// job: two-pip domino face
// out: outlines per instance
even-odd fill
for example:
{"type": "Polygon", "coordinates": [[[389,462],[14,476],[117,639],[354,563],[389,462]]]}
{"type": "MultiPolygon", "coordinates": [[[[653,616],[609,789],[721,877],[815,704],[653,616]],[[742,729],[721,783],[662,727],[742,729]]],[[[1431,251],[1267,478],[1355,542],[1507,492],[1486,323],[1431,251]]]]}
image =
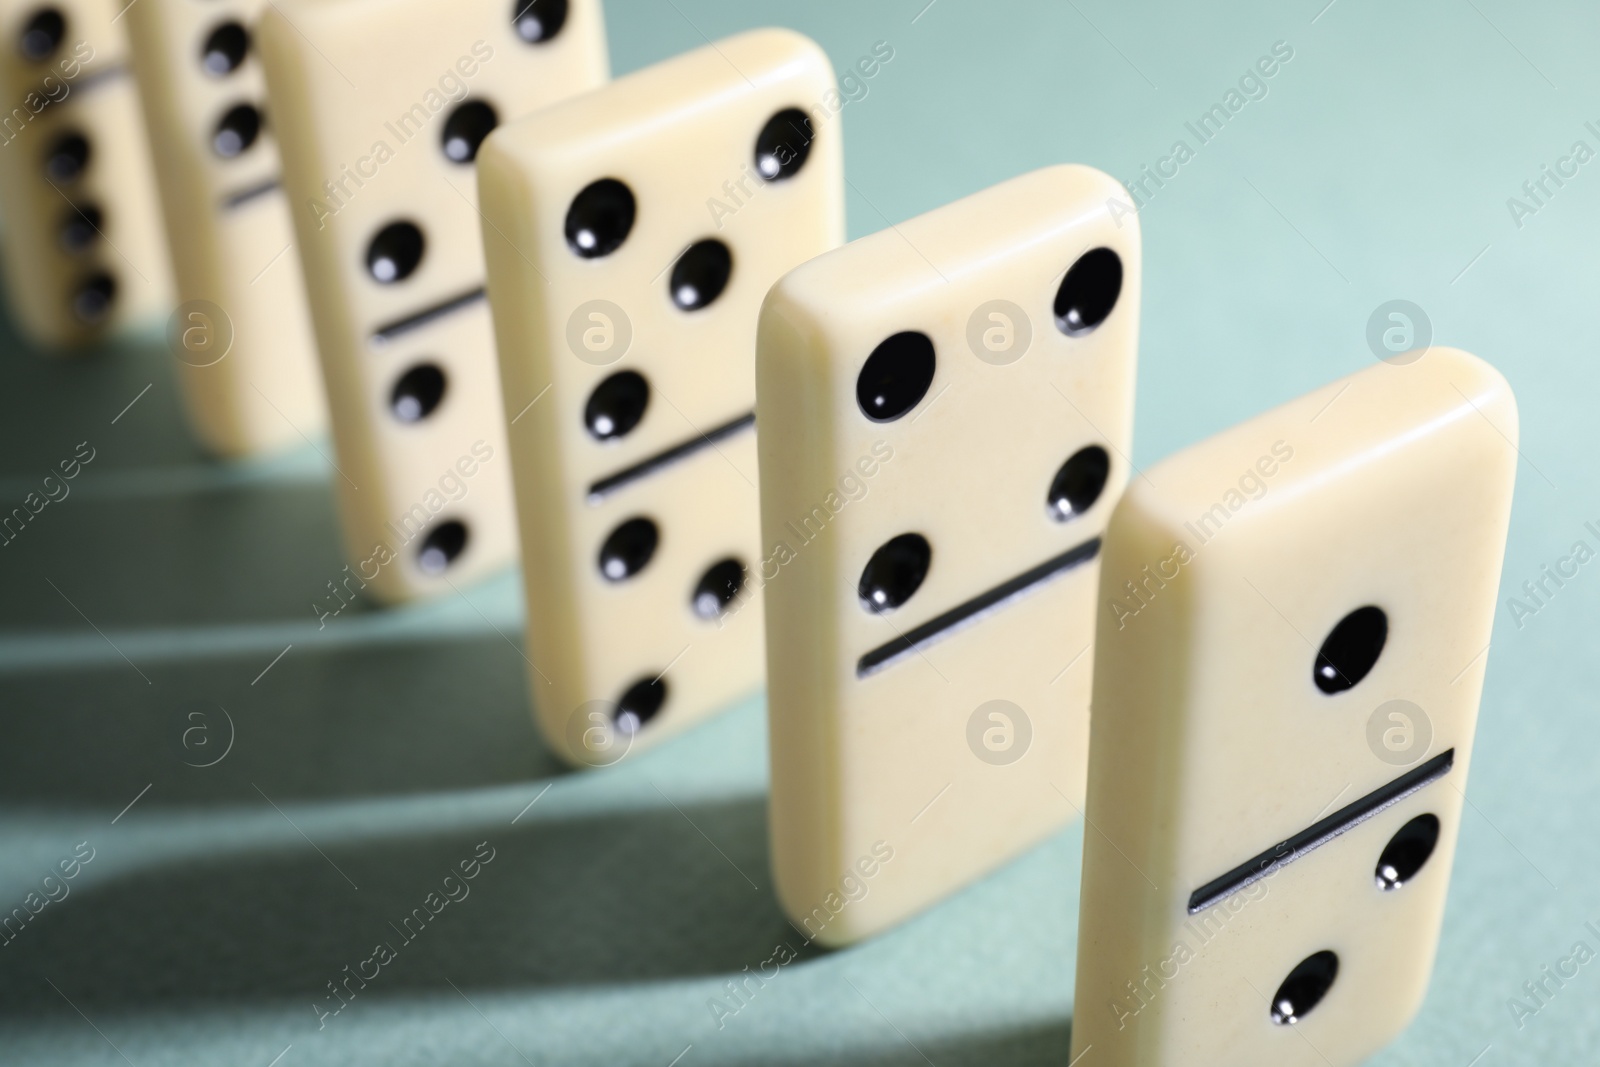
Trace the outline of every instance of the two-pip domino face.
{"type": "Polygon", "coordinates": [[[1201,1064],[1344,1067],[1363,1061],[1403,1028],[1422,1001],[1437,942],[1460,817],[1517,463],[1517,413],[1510,389],[1498,372],[1466,353],[1436,347],[1407,365],[1370,367],[1166,460],[1132,484],[1108,527],[1102,581],[1073,1041],[1107,1067],[1201,1064]]]}
{"type": "Polygon", "coordinates": [[[1114,223],[1106,204],[1125,195],[1114,180],[1085,166],[1058,166],[1030,173],[822,256],[782,278],[762,309],[757,372],[763,544],[781,563],[765,583],[772,763],[771,834],[778,895],[794,921],[823,943],[847,943],[896,922],[1010,858],[1074,816],[1083,793],[1098,535],[1127,476],[1139,308],[1140,258],[1137,220],[1114,223]],[[870,893],[839,910],[837,886],[863,864],[872,871],[870,893]]]}
{"type": "Polygon", "coordinates": [[[762,30],[739,35],[654,66],[528,118],[490,138],[480,160],[485,240],[522,534],[534,700],[542,729],[555,749],[577,764],[609,763],[635,743],[657,740],[757,689],[762,676],[761,612],[752,598],[761,560],[753,425],[755,328],[760,302],[774,280],[796,265],[840,243],[843,235],[842,163],[833,72],[820,48],[792,31],[762,30]]]}
{"type": "Polygon", "coordinates": [[[267,119],[262,71],[253,53],[251,27],[267,0],[139,0],[124,10],[157,172],[181,309],[174,348],[190,421],[205,446],[225,455],[247,454],[301,441],[322,432],[326,416],[301,272],[291,247],[292,236],[277,150],[267,119]]]}
{"type": "Polygon", "coordinates": [[[106,0],[0,0],[0,207],[5,215],[3,249],[8,305],[25,333],[39,343],[56,346],[84,344],[137,319],[166,313],[171,289],[166,243],[159,224],[149,149],[129,67],[124,27],[114,22],[118,5],[106,0]]]}
{"type": "Polygon", "coordinates": [[[335,478],[347,549],[374,594],[391,601],[435,593],[509,563],[515,556],[510,483],[483,264],[474,162],[480,143],[496,125],[605,81],[607,69],[599,0],[283,0],[265,11],[259,32],[331,410],[340,476],[335,478]]]}

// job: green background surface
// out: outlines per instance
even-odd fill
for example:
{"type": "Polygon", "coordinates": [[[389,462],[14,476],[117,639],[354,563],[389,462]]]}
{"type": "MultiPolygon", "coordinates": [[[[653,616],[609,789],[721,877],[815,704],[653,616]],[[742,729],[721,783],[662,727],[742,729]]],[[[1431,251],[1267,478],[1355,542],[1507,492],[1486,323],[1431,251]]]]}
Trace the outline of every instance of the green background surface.
{"type": "MultiPolygon", "coordinates": [[[[97,449],[89,469],[0,556],[0,912],[17,905],[79,841],[96,851],[63,899],[0,950],[0,1062],[24,1064],[475,1064],[1065,1064],[1070,1035],[1081,829],[1075,826],[911,923],[846,952],[805,951],[719,1029],[707,1005],[730,976],[799,940],[775,908],[767,869],[764,719],[759,699],[604,773],[565,774],[534,736],[523,685],[518,584],[509,574],[441,602],[390,612],[352,608],[320,630],[310,605],[340,569],[326,466],[314,450],[236,467],[207,463],[187,441],[160,339],[73,361],[45,362],[8,336],[0,360],[0,507],[13,507],[81,440],[97,449]],[[353,1003],[319,1029],[314,1003],[485,839],[496,859],[353,1003]]],[[[1043,164],[1081,160],[1128,180],[1157,159],[1278,40],[1294,57],[1143,209],[1146,284],[1134,461],[1142,465],[1373,360],[1364,336],[1374,308],[1401,297],[1425,308],[1436,340],[1483,354],[1508,374],[1522,405],[1522,462],[1503,598],[1566,552],[1600,511],[1595,465],[1597,376],[1593,319],[1600,162],[1590,162],[1518,227],[1506,201],[1581,138],[1600,148],[1584,121],[1600,118],[1600,11],[1577,3],[1526,8],[1507,0],[1300,0],[1219,5],[1076,3],[608,0],[613,67],[619,74],[750,26],[788,24],[818,39],[841,68],[887,40],[895,56],[844,111],[851,236],[859,236],[1043,164]]],[[[1593,562],[1528,619],[1499,608],[1471,784],[1436,975],[1417,1023],[1375,1063],[1451,1067],[1591,1062],[1600,1037],[1600,962],[1591,963],[1519,1029],[1506,1002],[1600,921],[1600,782],[1594,646],[1600,562],[1593,562]]]]}

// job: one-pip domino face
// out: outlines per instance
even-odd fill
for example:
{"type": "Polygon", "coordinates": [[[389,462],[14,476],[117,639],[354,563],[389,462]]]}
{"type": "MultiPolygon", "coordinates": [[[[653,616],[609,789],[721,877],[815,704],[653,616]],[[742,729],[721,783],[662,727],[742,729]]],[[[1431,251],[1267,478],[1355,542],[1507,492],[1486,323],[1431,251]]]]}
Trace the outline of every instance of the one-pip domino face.
{"type": "Polygon", "coordinates": [[[1505,379],[1475,356],[1437,347],[1401,365],[1375,365],[1170,458],[1135,481],[1111,519],[1103,562],[1073,1036],[1075,1052],[1116,1067],[1198,1064],[1345,1067],[1362,1062],[1404,1028],[1423,998],[1436,947],[1459,824],[1517,463],[1517,411],[1505,379]]]}
{"type": "Polygon", "coordinates": [[[157,171],[180,308],[171,338],[190,421],[204,445],[225,455],[247,454],[299,442],[321,433],[327,420],[302,279],[295,254],[277,149],[267,116],[263,76],[252,46],[252,27],[266,0],[138,0],[126,9],[126,20],[157,171]]]}
{"type": "Polygon", "coordinates": [[[448,590],[516,558],[510,480],[485,280],[474,168],[480,143],[497,125],[606,80],[607,67],[599,0],[279,0],[263,14],[259,34],[330,406],[340,474],[335,478],[348,553],[373,594],[392,602],[448,590]]]}
{"type": "Polygon", "coordinates": [[[521,524],[534,700],[542,729],[556,749],[577,764],[611,763],[634,744],[653,742],[758,688],[762,676],[761,611],[751,600],[761,563],[755,447],[755,327],[761,299],[782,273],[843,240],[841,142],[832,69],[817,45],[789,31],[760,30],[719,41],[527,118],[490,138],[480,163],[487,253],[521,524]]]}
{"type": "Polygon", "coordinates": [[[0,207],[5,217],[3,249],[8,305],[24,333],[41,345],[66,346],[89,342],[135,320],[167,313],[171,290],[167,251],[160,225],[148,145],[128,62],[124,27],[115,21],[119,5],[110,0],[0,0],[0,207]]]}
{"type": "Polygon", "coordinates": [[[1118,226],[1106,208],[1122,187],[1090,167],[1058,166],[1027,174],[819,257],[782,278],[763,306],[758,345],[758,409],[765,582],[772,766],[771,833],[778,895],[793,920],[822,943],[846,943],[895,923],[1015,855],[1075,815],[1083,793],[1095,583],[1101,530],[1127,475],[1139,308],[1140,254],[1136,219],[1118,226]],[[840,879],[872,870],[867,896],[840,906],[840,879]]]}

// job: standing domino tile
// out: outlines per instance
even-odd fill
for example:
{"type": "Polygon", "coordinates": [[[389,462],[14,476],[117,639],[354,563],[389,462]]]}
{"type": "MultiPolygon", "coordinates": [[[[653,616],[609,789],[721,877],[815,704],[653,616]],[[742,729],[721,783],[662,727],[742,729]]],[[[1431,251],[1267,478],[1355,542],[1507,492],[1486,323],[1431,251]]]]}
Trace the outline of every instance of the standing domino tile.
{"type": "Polygon", "coordinates": [[[756,318],[766,289],[785,271],[843,240],[843,190],[840,126],[826,102],[836,93],[831,66],[816,44],[790,31],[758,29],[678,57],[530,117],[490,138],[480,164],[485,240],[520,513],[534,701],[543,731],[557,751],[576,764],[612,763],[633,744],[666,736],[759,687],[762,675],[761,610],[751,603],[751,572],[760,559],[753,418],[756,318]]]}
{"type": "Polygon", "coordinates": [[[250,27],[267,0],[135,0],[125,14],[158,176],[180,307],[172,341],[189,419],[204,446],[221,455],[244,455],[299,442],[324,430],[326,416],[302,278],[291,249],[292,236],[277,150],[264,113],[265,90],[260,67],[252,53],[250,27]]]}
{"type": "Polygon", "coordinates": [[[39,344],[54,346],[82,345],[139,319],[165,314],[172,296],[168,256],[159,224],[149,150],[128,65],[126,40],[112,0],[0,0],[0,206],[6,221],[0,240],[10,312],[25,334],[39,344]]]}
{"type": "Polygon", "coordinates": [[[1057,166],[1027,174],[824,255],[781,279],[761,315],[757,372],[763,544],[777,564],[765,585],[772,765],[771,836],[778,895],[792,919],[823,944],[844,944],[894,924],[1017,854],[1076,815],[1083,794],[1094,598],[1100,533],[1127,474],[1138,327],[1140,263],[1136,219],[1117,226],[1106,203],[1125,194],[1115,180],[1084,166],[1057,166]],[[869,895],[843,904],[836,888],[853,871],[872,880],[869,895]]]}
{"type": "Polygon", "coordinates": [[[1105,1067],[1205,1064],[1344,1067],[1363,1061],[1400,1032],[1421,1004],[1435,953],[1460,817],[1512,497],[1518,418],[1510,388],[1492,367],[1460,351],[1433,348],[1408,365],[1376,365],[1171,457],[1134,483],[1112,517],[1103,564],[1073,1043],[1105,1067]]]}
{"type": "Polygon", "coordinates": [[[511,493],[477,210],[474,163],[481,142],[497,124],[606,81],[607,69],[599,0],[275,0],[260,20],[259,34],[328,395],[340,472],[335,481],[348,551],[363,580],[379,598],[392,602],[441,592],[514,561],[515,554],[511,493]]]}

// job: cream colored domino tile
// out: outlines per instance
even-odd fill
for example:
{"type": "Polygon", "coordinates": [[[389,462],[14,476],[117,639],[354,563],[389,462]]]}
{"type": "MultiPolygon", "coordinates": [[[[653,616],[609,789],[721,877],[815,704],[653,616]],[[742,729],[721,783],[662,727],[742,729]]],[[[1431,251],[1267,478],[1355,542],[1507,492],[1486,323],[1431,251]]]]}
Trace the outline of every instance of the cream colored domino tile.
{"type": "Polygon", "coordinates": [[[517,488],[528,604],[530,678],[540,726],[556,749],[574,763],[595,765],[670,735],[760,686],[762,675],[762,616],[755,586],[762,559],[753,437],[755,330],[760,303],[772,283],[787,270],[843,241],[843,188],[837,94],[831,66],[816,44],[787,30],[759,30],[735,36],[643,70],[508,127],[486,142],[480,167],[490,282],[517,488]]]}
{"type": "Polygon", "coordinates": [[[246,455],[298,444],[325,431],[326,413],[302,277],[293,251],[289,207],[260,62],[254,52],[253,31],[266,0],[137,0],[125,14],[146,123],[150,132],[180,308],[174,348],[187,415],[203,445],[221,455],[246,455]]]}
{"type": "Polygon", "coordinates": [[[785,557],[766,585],[772,773],[771,833],[778,894],[793,921],[824,943],[845,944],[898,922],[1018,854],[1077,814],[1082,803],[1099,535],[1128,474],[1139,308],[1140,252],[1136,219],[1118,225],[1106,208],[1121,186],[1089,167],[1057,166],[1024,175],[821,256],[782,278],[767,300],[760,323],[757,376],[764,545],[785,557]],[[873,870],[866,897],[835,907],[841,876],[873,870]]]}
{"type": "Polygon", "coordinates": [[[1342,1067],[1364,1061],[1404,1029],[1423,999],[1437,944],[1462,807],[1517,465],[1517,411],[1509,386],[1491,366],[1461,351],[1434,347],[1422,355],[1370,367],[1168,458],[1132,485],[1110,522],[1102,571],[1073,1041],[1098,1064],[1151,1067],[1178,1063],[1342,1067]]]}
{"type": "Polygon", "coordinates": [[[514,514],[488,307],[474,170],[478,145],[492,127],[606,81],[604,27],[598,0],[535,4],[514,24],[510,0],[467,0],[443,5],[427,0],[297,0],[273,3],[261,18],[259,36],[327,391],[340,475],[335,481],[346,545],[375,595],[389,602],[442,593],[515,560],[514,514]]]}
{"type": "Polygon", "coordinates": [[[169,311],[172,289],[166,244],[160,226],[150,154],[129,65],[125,26],[114,20],[118,7],[109,0],[53,0],[45,3],[4,0],[0,4],[0,209],[5,214],[0,253],[4,257],[8,305],[22,332],[39,345],[63,348],[81,345],[169,311]]]}

